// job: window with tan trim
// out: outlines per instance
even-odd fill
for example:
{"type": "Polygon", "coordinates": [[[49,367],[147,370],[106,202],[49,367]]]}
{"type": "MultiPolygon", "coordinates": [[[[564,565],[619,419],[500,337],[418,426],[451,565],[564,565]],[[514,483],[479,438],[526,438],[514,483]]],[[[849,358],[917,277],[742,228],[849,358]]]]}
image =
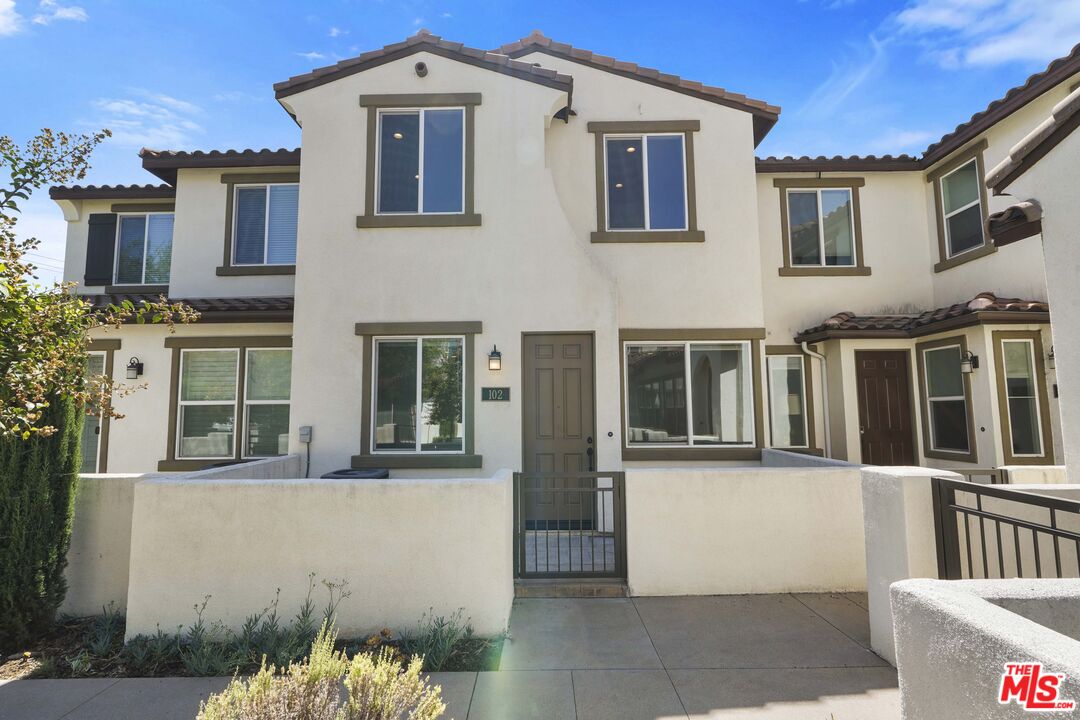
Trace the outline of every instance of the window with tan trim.
{"type": "Polygon", "coordinates": [[[822,275],[863,276],[872,274],[870,268],[866,266],[863,251],[859,190],[865,183],[863,178],[777,178],[773,181],[780,194],[780,203],[783,264],[779,269],[780,276],[809,276],[822,275]]]}
{"type": "Polygon", "coordinates": [[[917,360],[922,401],[921,412],[923,423],[923,454],[927,457],[966,462],[977,462],[970,381],[969,376],[961,371],[961,361],[967,350],[966,337],[956,336],[916,344],[917,360]]]}
{"type": "Polygon", "coordinates": [[[801,353],[786,352],[781,348],[766,347],[766,359],[769,401],[770,447],[789,449],[810,449],[813,445],[813,420],[810,410],[810,370],[807,356],[801,353]]]}
{"type": "Polygon", "coordinates": [[[984,138],[927,174],[927,181],[932,183],[938,239],[939,261],[934,267],[935,272],[940,272],[995,252],[997,247],[987,241],[985,226],[987,215],[986,189],[982,179],[985,175],[983,152],[988,144],[984,138]]]}
{"type": "Polygon", "coordinates": [[[993,333],[999,413],[1004,458],[1006,464],[1038,464],[1051,462],[1052,456],[1052,442],[1041,338],[1039,331],[1001,331],[993,333]]]}

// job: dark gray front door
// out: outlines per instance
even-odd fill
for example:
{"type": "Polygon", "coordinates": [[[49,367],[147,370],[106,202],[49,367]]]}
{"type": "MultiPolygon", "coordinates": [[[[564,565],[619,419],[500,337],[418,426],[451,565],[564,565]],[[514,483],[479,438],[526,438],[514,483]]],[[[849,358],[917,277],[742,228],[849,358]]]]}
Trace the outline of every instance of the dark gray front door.
{"type": "Polygon", "coordinates": [[[564,475],[595,470],[593,336],[587,333],[528,334],[523,337],[523,472],[532,475],[551,475],[551,492],[538,495],[527,511],[529,520],[572,524],[593,523],[592,497],[579,492],[559,492],[560,488],[570,487],[564,475]]]}

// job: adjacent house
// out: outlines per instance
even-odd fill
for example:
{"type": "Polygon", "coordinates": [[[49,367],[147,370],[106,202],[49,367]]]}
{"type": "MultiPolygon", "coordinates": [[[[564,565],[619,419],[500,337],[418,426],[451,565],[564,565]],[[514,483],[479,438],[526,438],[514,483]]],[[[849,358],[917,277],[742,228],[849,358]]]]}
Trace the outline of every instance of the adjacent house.
{"type": "Polygon", "coordinates": [[[1008,93],[916,157],[755,158],[755,148],[779,119],[780,107],[551,40],[537,32],[493,51],[475,50],[422,31],[409,39],[276,84],[275,97],[302,130],[301,149],[192,152],[143,149],[140,162],[161,184],[51,188],[69,224],[65,276],[98,305],[166,294],[202,311],[201,322],[176,329],[135,325],[100,335],[90,369],[133,377],[147,389],[115,400],[125,419],[88,426],[84,468],[88,472],[176,471],[287,453],[304,453],[312,476],[345,467],[386,468],[401,478],[517,469],[556,474],[646,465],[755,463],[766,446],[867,463],[971,468],[1061,461],[1050,315],[1040,241],[1007,242],[1040,235],[1039,221],[1023,217],[988,228],[987,217],[1016,201],[987,194],[982,178],[1080,79],[1080,47],[1008,93]]]}

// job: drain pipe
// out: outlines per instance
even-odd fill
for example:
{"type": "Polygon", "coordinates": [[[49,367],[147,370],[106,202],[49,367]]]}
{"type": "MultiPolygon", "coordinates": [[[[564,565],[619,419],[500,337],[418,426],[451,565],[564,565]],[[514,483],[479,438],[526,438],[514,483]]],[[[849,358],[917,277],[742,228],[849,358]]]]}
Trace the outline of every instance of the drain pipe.
{"type": "Polygon", "coordinates": [[[826,367],[826,359],[824,355],[811,350],[807,341],[802,341],[801,346],[803,351],[808,355],[818,360],[820,364],[821,372],[822,401],[823,411],[825,440],[823,449],[826,458],[831,458],[831,435],[830,428],[831,424],[829,410],[829,402],[828,383],[826,367]]]}

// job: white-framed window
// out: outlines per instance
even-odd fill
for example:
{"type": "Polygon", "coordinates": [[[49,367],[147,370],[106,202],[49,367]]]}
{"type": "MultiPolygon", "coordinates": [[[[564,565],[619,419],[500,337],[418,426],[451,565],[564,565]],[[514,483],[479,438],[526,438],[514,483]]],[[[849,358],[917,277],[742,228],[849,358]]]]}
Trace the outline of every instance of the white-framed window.
{"type": "Polygon", "coordinates": [[[372,410],[372,431],[371,446],[374,453],[455,453],[463,453],[465,445],[463,414],[464,402],[464,336],[429,336],[407,337],[373,337],[372,410]]]}
{"type": "Polygon", "coordinates": [[[688,447],[753,447],[756,441],[754,424],[755,404],[751,345],[750,341],[686,342],[657,341],[653,342],[632,341],[623,344],[625,411],[625,441],[627,447],[683,446],[688,447]]]}
{"type": "Polygon", "coordinates": [[[234,205],[232,261],[235,266],[268,265],[294,265],[296,260],[299,185],[295,183],[274,183],[270,184],[239,184],[234,187],[234,205]]]}
{"type": "Polygon", "coordinates": [[[118,214],[114,275],[114,285],[165,284],[169,282],[174,218],[174,213],[148,213],[130,214],[118,214]]]}
{"type": "Polygon", "coordinates": [[[178,393],[176,455],[177,459],[228,459],[236,457],[236,421],[239,393],[243,390],[239,403],[243,410],[243,440],[240,457],[247,458],[276,456],[287,452],[291,371],[291,348],[251,348],[238,348],[181,349],[178,393]],[[244,362],[245,381],[243,389],[239,387],[241,357],[244,362]]]}
{"type": "Polygon", "coordinates": [[[1026,339],[1001,339],[1006,404],[1012,457],[1041,457],[1045,454],[1038,381],[1036,370],[1034,341],[1026,339]]]}
{"type": "Polygon", "coordinates": [[[966,386],[961,368],[963,350],[960,344],[923,349],[924,386],[926,390],[927,416],[929,424],[929,446],[932,451],[968,455],[971,451],[971,439],[969,435],[968,402],[966,386]]]}
{"type": "Polygon", "coordinates": [[[857,265],[853,201],[853,190],[849,187],[831,188],[790,188],[785,192],[788,212],[790,262],[792,267],[853,267],[857,265]]]}
{"type": "MultiPolygon", "coordinates": [[[[87,414],[84,420],[81,439],[81,462],[80,473],[85,474],[98,472],[100,456],[100,439],[102,423],[101,412],[91,414],[87,414]]],[[[87,355],[86,375],[92,377],[105,375],[106,367],[106,352],[98,351],[90,351],[87,355]]]]}
{"type": "Polygon", "coordinates": [[[803,355],[792,355],[768,355],[766,359],[768,380],[771,443],[774,448],[809,448],[809,419],[807,409],[805,367],[803,355]]]}
{"type": "Polygon", "coordinates": [[[378,111],[376,183],[376,214],[463,214],[465,207],[465,107],[447,107],[443,108],[389,109],[378,111]]]}
{"type": "Polygon", "coordinates": [[[947,258],[952,258],[980,247],[984,246],[983,211],[981,204],[980,175],[978,171],[978,158],[972,159],[939,179],[941,203],[941,213],[945,236],[945,245],[947,258]]]}
{"type": "Polygon", "coordinates": [[[628,135],[604,135],[604,161],[607,231],[687,230],[688,226],[685,137],[683,133],[656,133],[628,135]]]}

